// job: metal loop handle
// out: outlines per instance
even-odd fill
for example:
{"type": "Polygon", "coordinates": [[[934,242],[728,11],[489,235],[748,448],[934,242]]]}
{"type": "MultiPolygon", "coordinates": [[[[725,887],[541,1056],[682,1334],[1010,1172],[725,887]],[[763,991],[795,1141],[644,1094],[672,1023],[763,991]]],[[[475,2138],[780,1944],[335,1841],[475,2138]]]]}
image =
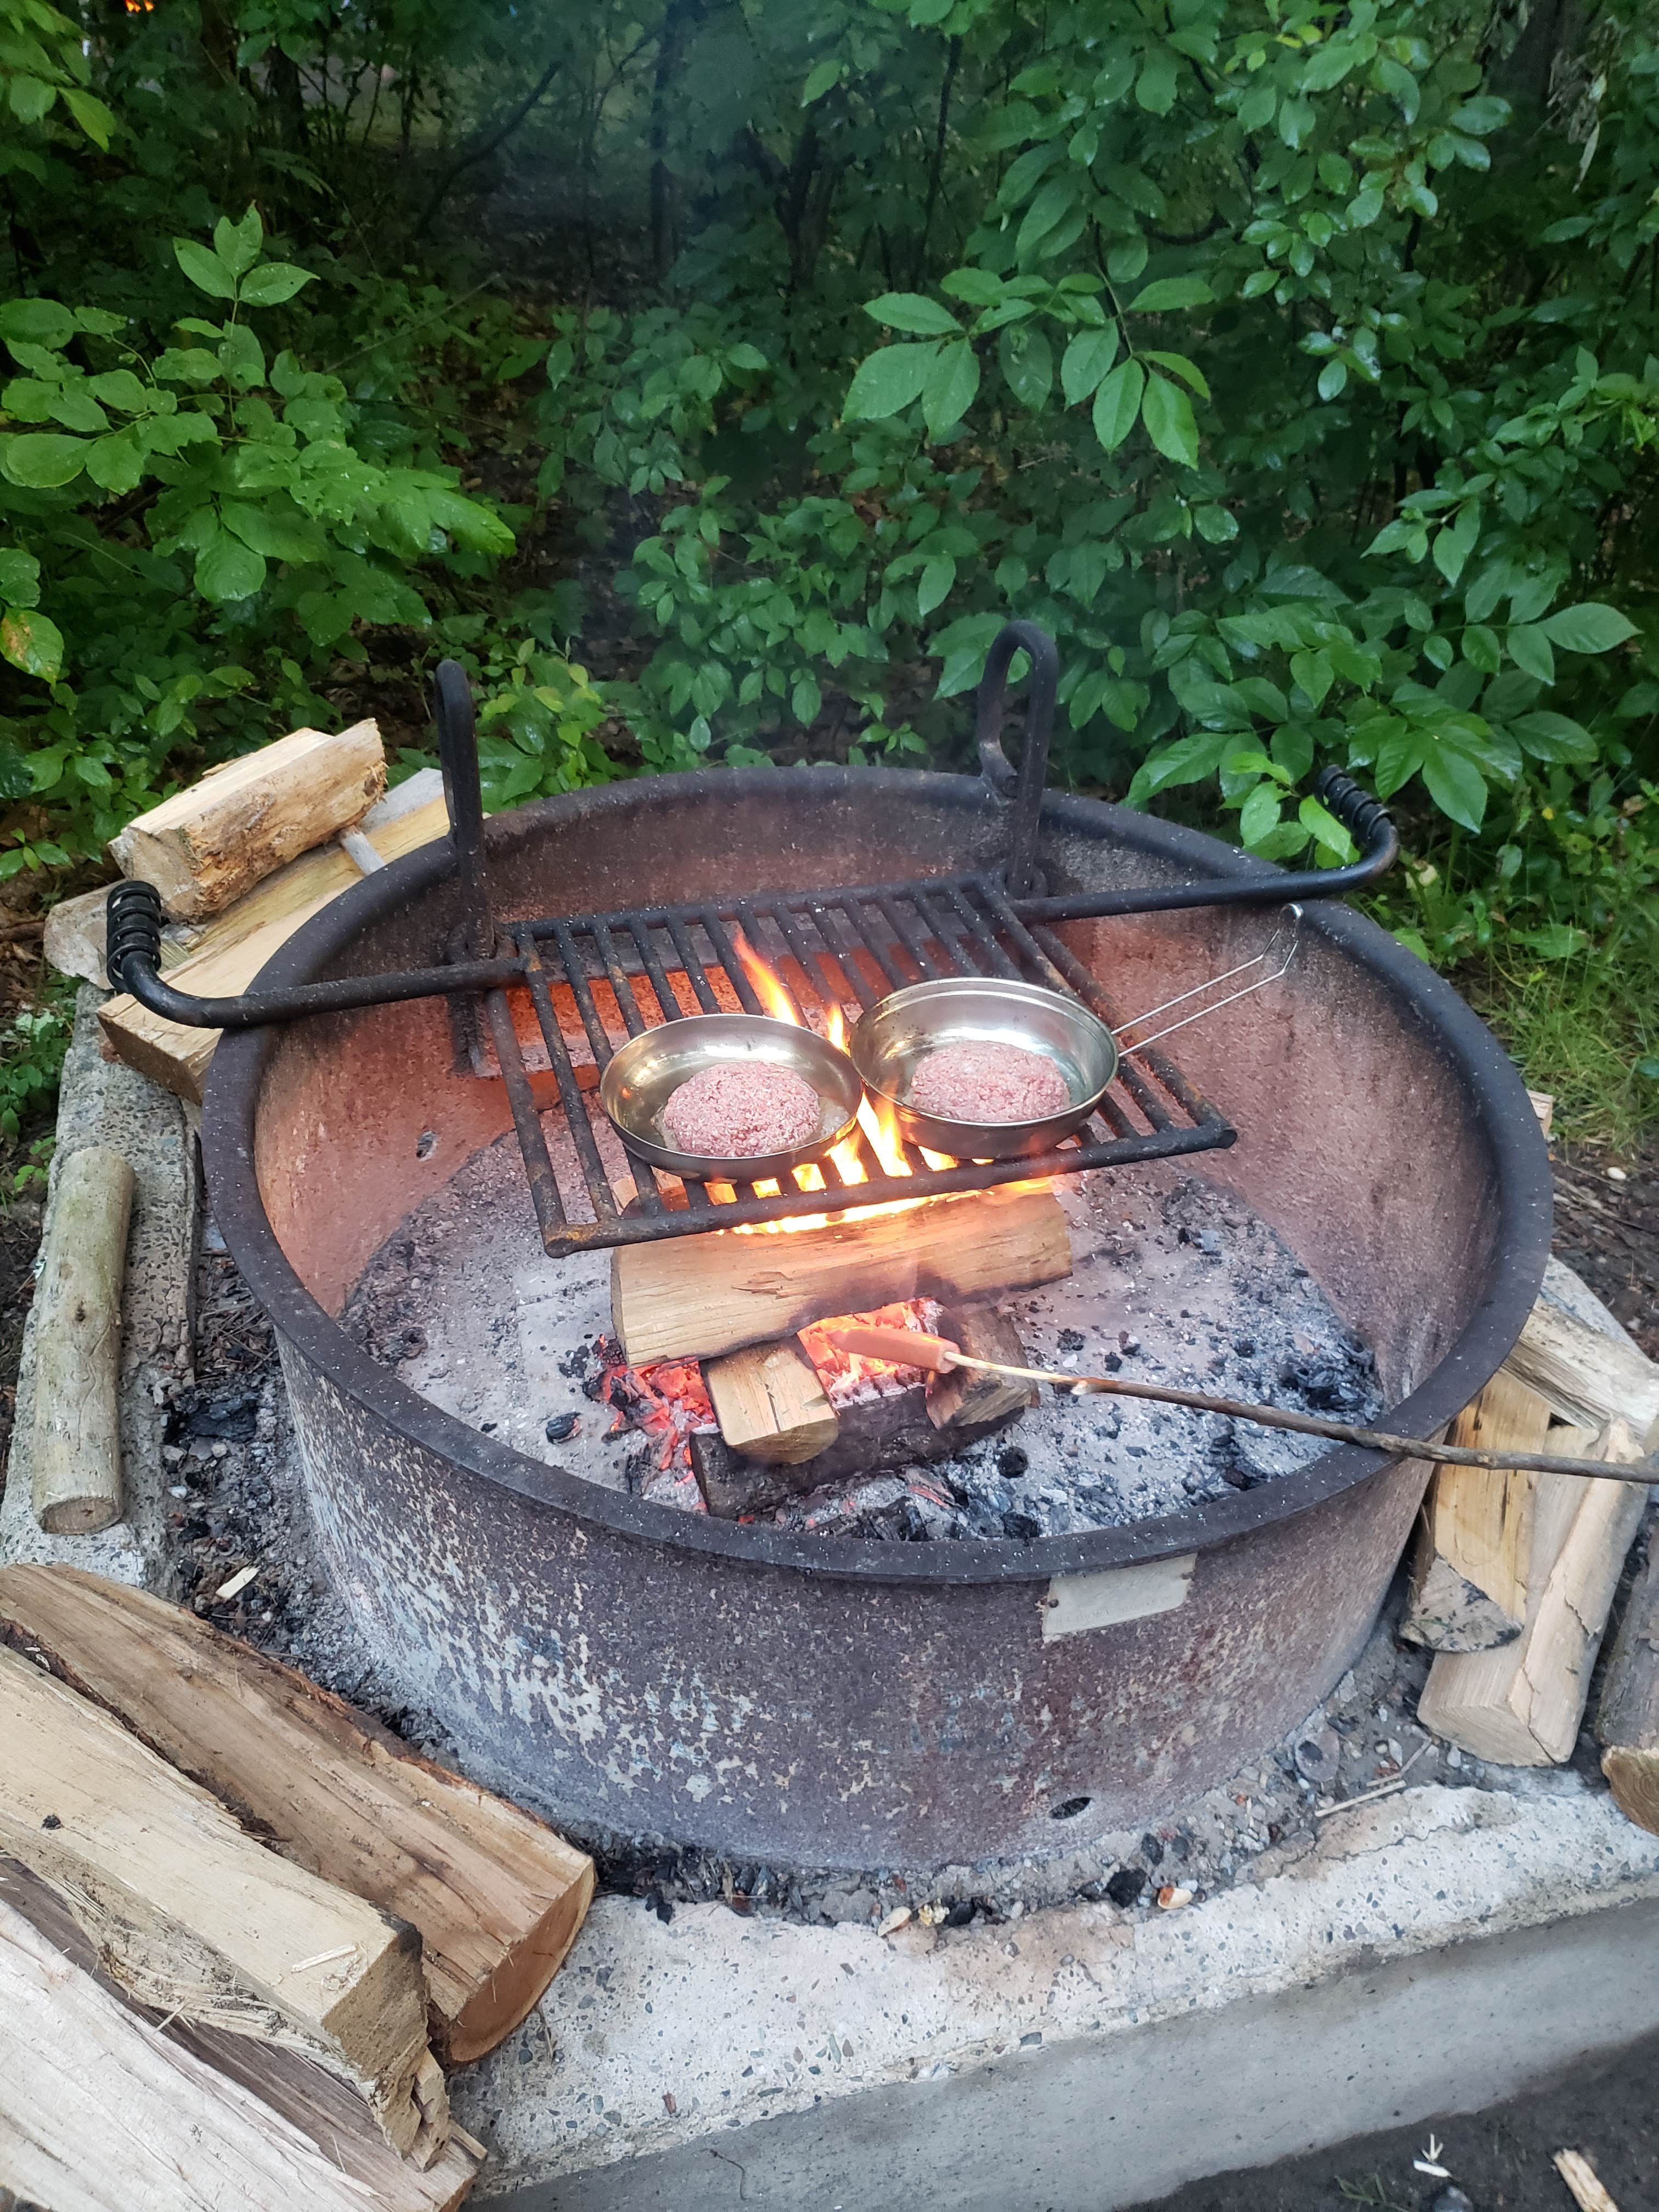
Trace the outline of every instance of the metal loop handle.
{"type": "Polygon", "coordinates": [[[1005,625],[990,647],[977,696],[975,732],[981,775],[999,796],[1013,798],[1006,884],[1012,896],[1024,896],[1033,888],[1039,816],[1044,788],[1060,663],[1055,641],[1036,623],[1018,619],[1005,625]],[[1008,761],[1001,740],[1008,672],[1015,655],[1023,650],[1030,657],[1030,669],[1024,739],[1018,772],[1008,761]]]}

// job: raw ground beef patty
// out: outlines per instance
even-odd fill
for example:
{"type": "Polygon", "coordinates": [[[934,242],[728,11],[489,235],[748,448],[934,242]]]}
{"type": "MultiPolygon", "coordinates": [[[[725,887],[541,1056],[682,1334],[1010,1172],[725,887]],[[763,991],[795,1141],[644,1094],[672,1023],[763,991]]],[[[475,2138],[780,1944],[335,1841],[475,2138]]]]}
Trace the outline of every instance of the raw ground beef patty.
{"type": "Polygon", "coordinates": [[[963,1042],[933,1050],[917,1063],[910,1085],[909,1103],[920,1111],[952,1121],[986,1124],[1036,1121],[1063,1111],[1072,1102],[1068,1085],[1058,1066],[1043,1054],[1002,1042],[963,1042]]]}
{"type": "Polygon", "coordinates": [[[800,1077],[788,1070],[761,1061],[746,1060],[713,1065],[701,1070],[673,1091],[661,1114],[662,1127],[671,1144],[680,1152],[710,1158],[747,1158],[789,1150],[817,1133],[822,1122],[819,1095],[800,1077]]]}

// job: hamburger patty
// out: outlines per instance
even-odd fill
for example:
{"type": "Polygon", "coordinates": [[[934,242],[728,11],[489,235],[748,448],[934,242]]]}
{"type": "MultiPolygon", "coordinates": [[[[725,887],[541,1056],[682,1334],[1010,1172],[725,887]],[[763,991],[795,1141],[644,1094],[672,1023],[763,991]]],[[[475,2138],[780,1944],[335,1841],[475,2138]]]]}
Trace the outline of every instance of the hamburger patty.
{"type": "Polygon", "coordinates": [[[1030,1122],[1062,1112],[1072,1102],[1067,1082],[1057,1066],[1044,1054],[1011,1044],[989,1041],[952,1043],[928,1054],[916,1065],[910,1087],[910,1103],[919,1110],[948,1120],[983,1124],[1030,1122]]]}
{"type": "Polygon", "coordinates": [[[661,1114],[662,1127],[671,1144],[683,1152],[711,1158],[747,1158],[789,1150],[817,1134],[822,1123],[819,1095],[799,1074],[763,1061],[744,1060],[712,1065],[701,1070],[674,1091],[661,1114]]]}

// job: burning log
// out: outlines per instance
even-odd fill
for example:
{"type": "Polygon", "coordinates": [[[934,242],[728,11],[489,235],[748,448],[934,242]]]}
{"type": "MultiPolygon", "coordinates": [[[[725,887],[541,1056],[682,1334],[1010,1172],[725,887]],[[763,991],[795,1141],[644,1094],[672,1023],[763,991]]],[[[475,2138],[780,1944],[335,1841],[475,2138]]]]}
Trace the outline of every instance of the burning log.
{"type": "MultiPolygon", "coordinates": [[[[1645,1510],[1647,1493],[1632,1483],[1547,1475],[1537,1483],[1525,1626],[1517,1639],[1497,1650],[1436,1657],[1418,1709],[1422,1725],[1474,1756],[1511,1765],[1559,1765],[1571,1754],[1588,1695],[1589,1680],[1625,1557],[1645,1510]]],[[[1638,1433],[1626,1420],[1613,1420],[1593,1443],[1598,1457],[1632,1463],[1643,1457],[1638,1433]]],[[[1594,1440],[1582,1433],[1571,1438],[1572,1450],[1589,1450],[1594,1440]]]]}
{"type": "MultiPolygon", "coordinates": [[[[722,1419],[720,1435],[708,1431],[691,1437],[690,1462],[712,1514],[727,1519],[752,1516],[836,1483],[887,1474],[947,1457],[1006,1424],[1037,1397],[1035,1389],[977,1376],[927,1376],[919,1368],[849,1357],[823,1340],[821,1331],[809,1328],[801,1340],[806,1353],[819,1363],[813,1374],[826,1380],[825,1401],[839,1432],[810,1460],[785,1467],[744,1455],[722,1419]],[[941,1390],[939,1385],[966,1380],[965,1391],[941,1390]]],[[[947,1312],[945,1322],[1018,1362],[1024,1352],[1012,1324],[992,1310],[947,1312]]],[[[855,1318],[902,1330],[918,1310],[895,1306],[855,1318]]],[[[928,1326],[943,1325],[933,1302],[917,1302],[928,1326]]]]}
{"type": "Polygon", "coordinates": [[[668,1359],[714,1356],[793,1334],[816,1318],[863,1310],[892,1299],[928,1295],[950,1303],[995,1291],[1029,1288],[1070,1273],[1072,1260],[1064,1214],[1048,1189],[1005,1188],[970,1197],[943,1200],[789,1234],[725,1232],[617,1249],[612,1256],[611,1322],[629,1361],[635,1368],[668,1359]]]}
{"type": "Polygon", "coordinates": [[[154,1595],[68,1567],[22,1566],[0,1571],[0,1640],[46,1662],[78,1692],[107,1710],[157,1753],[234,1808],[285,1857],[420,1931],[434,2043],[452,2063],[466,2063],[495,2046],[539,1999],[580,1927],[593,1887],[592,1862],[530,1814],[430,1764],[301,1675],[154,1595]]]}
{"type": "MultiPolygon", "coordinates": [[[[965,1430],[981,1433],[1040,1401],[1037,1385],[960,1367],[946,1374],[929,1374],[925,1392],[927,1413],[935,1429],[961,1436],[965,1430]]],[[[953,1341],[968,1356],[1018,1366],[1028,1364],[1026,1352],[1012,1323],[995,1309],[964,1307],[943,1313],[937,1332],[953,1341]]]]}
{"type": "Polygon", "coordinates": [[[813,1458],[836,1440],[840,1423],[812,1364],[794,1339],[759,1346],[704,1362],[702,1375],[724,1440],[732,1450],[765,1463],[792,1466],[813,1458]]]}
{"type": "MultiPolygon", "coordinates": [[[[1537,1476],[1441,1465],[1427,1495],[1412,1571],[1407,1609],[1400,1633],[1407,1639],[1440,1651],[1468,1653],[1501,1646],[1516,1638],[1524,1627],[1537,1476]]],[[[1548,1403],[1524,1383],[1502,1369],[1451,1427],[1450,1443],[1501,1450],[1547,1449],[1550,1422],[1548,1403]]]]}

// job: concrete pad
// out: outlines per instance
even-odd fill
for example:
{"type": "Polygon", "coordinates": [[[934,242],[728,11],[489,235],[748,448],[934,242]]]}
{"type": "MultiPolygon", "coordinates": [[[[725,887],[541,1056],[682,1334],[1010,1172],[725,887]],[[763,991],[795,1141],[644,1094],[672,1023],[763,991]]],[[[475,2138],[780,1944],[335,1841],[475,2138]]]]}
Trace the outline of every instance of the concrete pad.
{"type": "Polygon", "coordinates": [[[86,1145],[104,1145],[125,1156],[135,1171],[135,1188],[124,1294],[121,1415],[125,1518],[99,1535],[53,1537],[34,1522],[30,1497],[33,1437],[34,1320],[31,1313],[21,1348],[15,1426],[0,1512],[0,1564],[65,1561],[125,1582],[167,1590],[165,1488],[161,1453],[163,1422],[162,1384],[189,1369],[191,1355],[196,1251],[200,1215],[200,1171],[197,1142],[181,1102],[137,1071],[101,1058],[95,1011],[110,995],[87,984],[78,994],[74,1033],[64,1065],[46,1217],[64,1160],[86,1145]]]}
{"type": "Polygon", "coordinates": [[[741,1918],[720,1906],[681,1907],[665,1927],[645,1904],[604,1898],[539,2009],[498,2053],[451,2081],[458,2117],[493,2150],[477,2197],[519,2212],[698,2212],[733,2204],[849,2212],[906,2199],[933,2212],[1111,2212],[1226,2168],[1320,2148],[1364,2131],[1513,2094],[1588,2049],[1615,2047],[1659,2025],[1659,1984],[1650,1947],[1659,1929],[1659,1840],[1627,1824],[1606,1797],[1577,1789],[1538,1796],[1433,1788],[1409,1790],[1323,1821],[1315,1850],[1286,1871],[1182,1911],[1122,1914],[1106,1905],[1060,1908],[1002,1926],[897,1934],[741,1918]]]}

